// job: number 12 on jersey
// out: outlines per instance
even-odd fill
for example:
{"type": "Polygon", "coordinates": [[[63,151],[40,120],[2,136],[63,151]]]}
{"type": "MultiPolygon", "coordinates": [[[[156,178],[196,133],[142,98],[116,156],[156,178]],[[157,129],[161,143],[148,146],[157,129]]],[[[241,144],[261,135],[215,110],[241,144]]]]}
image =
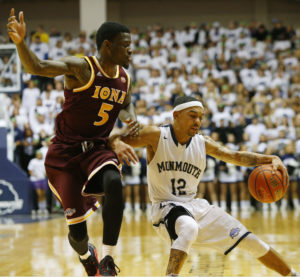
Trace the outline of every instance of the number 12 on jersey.
{"type": "Polygon", "coordinates": [[[186,195],[186,191],[184,190],[186,185],[186,181],[185,180],[181,178],[177,180],[177,183],[175,178],[173,178],[171,179],[172,189],[172,194],[175,195],[186,195]]]}

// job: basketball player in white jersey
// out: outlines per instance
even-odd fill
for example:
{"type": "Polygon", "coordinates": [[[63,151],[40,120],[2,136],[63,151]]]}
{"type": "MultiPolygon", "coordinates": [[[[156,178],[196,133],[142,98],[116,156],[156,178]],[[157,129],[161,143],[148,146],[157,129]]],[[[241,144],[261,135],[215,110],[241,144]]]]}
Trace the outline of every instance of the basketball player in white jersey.
{"type": "Polygon", "coordinates": [[[135,147],[147,146],[147,174],[150,198],[152,202],[152,224],[160,236],[172,244],[166,274],[168,276],[178,276],[191,247],[197,248],[203,246],[210,247],[226,255],[230,253],[234,248],[238,247],[248,252],[269,268],[284,276],[300,276],[282,258],[276,251],[249,231],[243,224],[220,208],[210,204],[204,199],[194,198],[197,192],[197,188],[205,167],[207,154],[223,161],[240,166],[255,166],[263,164],[272,164],[274,169],[280,170],[288,183],[287,171],[282,162],[277,156],[265,155],[231,150],[218,144],[209,137],[198,134],[204,110],[201,102],[193,97],[184,96],[176,98],[173,112],[174,124],[165,127],[145,126],[140,132],[139,137],[123,136],[117,136],[111,139],[111,144],[113,148],[125,142],[135,147]]]}

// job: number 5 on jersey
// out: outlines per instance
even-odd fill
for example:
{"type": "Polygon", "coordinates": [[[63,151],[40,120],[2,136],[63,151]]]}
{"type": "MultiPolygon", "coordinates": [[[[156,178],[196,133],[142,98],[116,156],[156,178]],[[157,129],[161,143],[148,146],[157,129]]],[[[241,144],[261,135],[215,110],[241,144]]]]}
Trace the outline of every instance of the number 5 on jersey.
{"type": "Polygon", "coordinates": [[[102,104],[99,111],[98,116],[102,118],[100,121],[94,121],[94,125],[96,126],[100,126],[105,124],[108,120],[109,119],[109,115],[108,112],[112,110],[114,106],[110,104],[106,103],[102,103],[102,104]]]}

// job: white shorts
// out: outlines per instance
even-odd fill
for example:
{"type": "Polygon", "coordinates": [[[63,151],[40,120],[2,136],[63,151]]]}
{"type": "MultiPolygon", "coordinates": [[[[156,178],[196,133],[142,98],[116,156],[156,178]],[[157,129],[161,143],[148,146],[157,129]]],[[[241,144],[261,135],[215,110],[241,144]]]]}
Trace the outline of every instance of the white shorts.
{"type": "Polygon", "coordinates": [[[238,245],[240,241],[250,233],[244,225],[236,219],[217,206],[211,205],[204,199],[194,199],[189,202],[165,202],[154,204],[151,211],[152,215],[152,220],[154,228],[160,237],[170,243],[172,243],[164,223],[164,218],[174,206],[182,206],[192,215],[197,222],[199,227],[197,239],[192,246],[192,248],[210,248],[214,249],[218,252],[226,255],[238,245]]]}

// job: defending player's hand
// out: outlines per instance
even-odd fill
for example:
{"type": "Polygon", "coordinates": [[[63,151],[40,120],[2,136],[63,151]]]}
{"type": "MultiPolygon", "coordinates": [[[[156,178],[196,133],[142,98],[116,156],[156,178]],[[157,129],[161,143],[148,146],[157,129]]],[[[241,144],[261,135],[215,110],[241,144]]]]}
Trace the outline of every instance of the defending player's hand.
{"type": "Polygon", "coordinates": [[[139,122],[135,120],[136,121],[131,121],[128,123],[129,131],[130,135],[133,136],[138,136],[140,128],[139,122]]]}
{"type": "Polygon", "coordinates": [[[117,156],[119,161],[123,166],[124,162],[125,161],[130,167],[131,163],[131,162],[136,163],[139,161],[139,160],[133,148],[129,145],[120,140],[116,140],[114,143],[114,145],[113,149],[117,156]]]}
{"type": "Polygon", "coordinates": [[[283,176],[283,180],[285,180],[285,185],[288,186],[289,186],[289,177],[287,169],[284,165],[280,158],[276,157],[275,156],[272,160],[273,171],[272,172],[274,175],[276,172],[276,170],[282,171],[281,172],[283,176]]]}
{"type": "Polygon", "coordinates": [[[26,34],[26,25],[24,21],[24,15],[22,11],[19,14],[19,23],[17,20],[15,14],[14,8],[12,8],[10,13],[10,17],[8,19],[7,30],[10,37],[15,44],[18,44],[23,41],[24,38],[26,34]]]}

